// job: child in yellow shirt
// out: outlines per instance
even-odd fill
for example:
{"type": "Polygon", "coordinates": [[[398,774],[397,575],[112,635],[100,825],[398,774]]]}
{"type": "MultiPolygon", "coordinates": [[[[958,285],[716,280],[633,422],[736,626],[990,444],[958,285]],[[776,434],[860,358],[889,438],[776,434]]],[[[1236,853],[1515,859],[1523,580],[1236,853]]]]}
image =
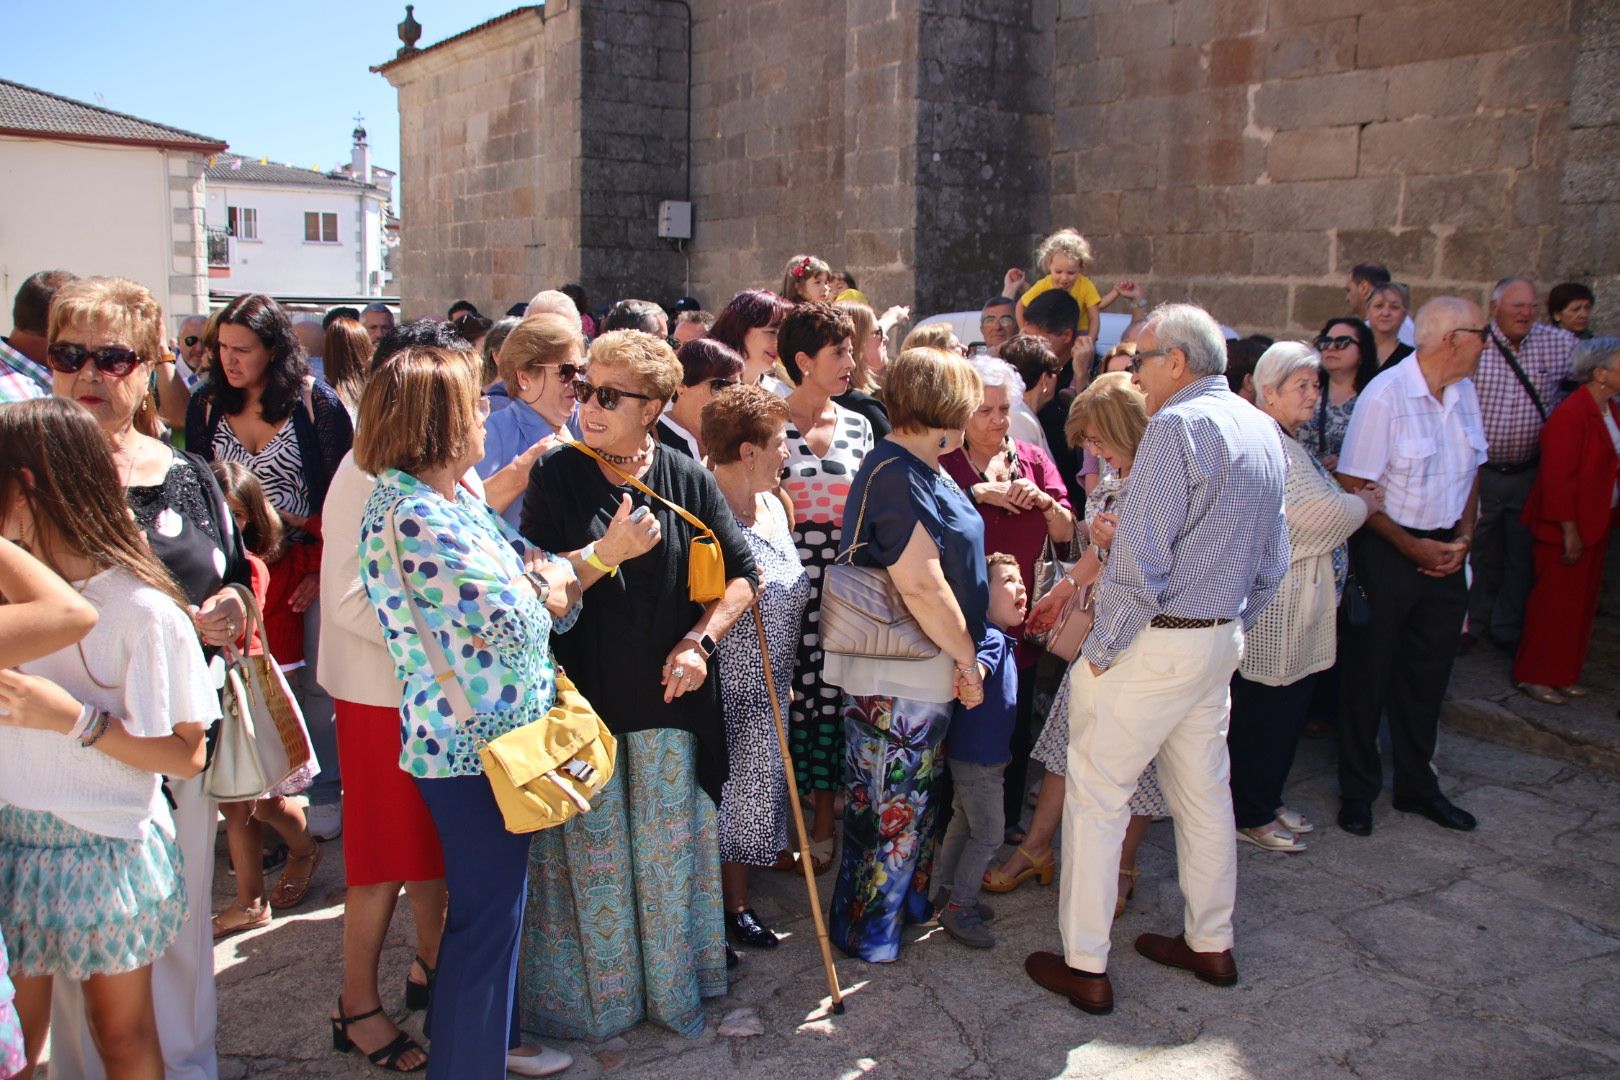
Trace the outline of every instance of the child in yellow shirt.
{"type": "MultiPolygon", "coordinates": [[[[1090,243],[1075,229],[1065,228],[1048,236],[1036,250],[1035,259],[1037,266],[1046,274],[1020,297],[1015,310],[1020,327],[1024,326],[1024,312],[1028,302],[1052,288],[1068,291],[1078,304],[1081,313],[1076,332],[1083,336],[1094,337],[1101,309],[1106,305],[1092,280],[1081,272],[1092,259],[1090,243]]],[[[1108,303],[1117,297],[1117,291],[1111,291],[1108,303]]]]}

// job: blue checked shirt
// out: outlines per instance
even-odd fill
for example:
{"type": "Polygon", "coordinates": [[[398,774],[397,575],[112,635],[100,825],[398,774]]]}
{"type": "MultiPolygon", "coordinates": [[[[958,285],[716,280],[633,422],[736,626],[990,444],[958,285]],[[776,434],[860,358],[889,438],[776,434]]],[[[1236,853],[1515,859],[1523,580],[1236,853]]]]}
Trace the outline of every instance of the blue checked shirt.
{"type": "Polygon", "coordinates": [[[50,372],[14,348],[4,339],[0,337],[0,404],[52,396],[52,380],[50,372]]]}
{"type": "Polygon", "coordinates": [[[1156,615],[1167,614],[1196,619],[1241,619],[1246,632],[1275,595],[1289,567],[1290,549],[1283,500],[1287,463],[1277,427],[1266,415],[1230,391],[1223,376],[1209,376],[1181,389],[1150,419],[1137,450],[1110,557],[1099,586],[1094,627],[1082,650],[1087,661],[1106,669],[1156,615]]]}

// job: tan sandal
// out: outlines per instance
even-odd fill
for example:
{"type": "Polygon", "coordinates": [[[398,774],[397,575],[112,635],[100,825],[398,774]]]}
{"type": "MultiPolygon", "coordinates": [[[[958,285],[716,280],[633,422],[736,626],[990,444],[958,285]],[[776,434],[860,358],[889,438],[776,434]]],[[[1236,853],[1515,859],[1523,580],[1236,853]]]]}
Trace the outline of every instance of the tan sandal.
{"type": "Polygon", "coordinates": [[[272,913],[269,905],[262,902],[251,909],[235,902],[213,917],[212,922],[214,940],[219,940],[269,925],[272,920],[272,913]]]}
{"type": "Polygon", "coordinates": [[[1530,683],[1519,683],[1516,688],[1526,696],[1536,701],[1546,704],[1560,706],[1567,704],[1567,699],[1556,690],[1549,686],[1530,683]]]}
{"type": "Polygon", "coordinates": [[[305,900],[310,890],[315,873],[320,863],[322,854],[321,849],[317,844],[310,853],[303,855],[290,854],[281,875],[269,896],[270,907],[278,910],[294,908],[305,900]],[[304,868],[301,874],[295,872],[295,868],[304,868]]]}
{"type": "Polygon", "coordinates": [[[1000,867],[987,870],[982,880],[982,888],[986,891],[999,894],[1011,893],[1032,877],[1037,878],[1040,885],[1049,886],[1055,877],[1055,861],[1050,847],[1046,850],[1042,859],[1038,859],[1020,844],[1016,849],[1029,862],[1029,866],[1015,874],[1009,875],[1000,867]]]}
{"type": "Polygon", "coordinates": [[[810,853],[812,861],[813,872],[815,876],[821,876],[831,869],[837,838],[829,837],[823,840],[812,841],[810,845],[810,853]]]}
{"type": "Polygon", "coordinates": [[[1130,883],[1126,890],[1118,894],[1114,914],[1116,919],[1122,916],[1127,909],[1129,901],[1133,898],[1136,885],[1140,875],[1140,868],[1133,867],[1128,869],[1120,868],[1117,876],[1129,879],[1130,883]]]}

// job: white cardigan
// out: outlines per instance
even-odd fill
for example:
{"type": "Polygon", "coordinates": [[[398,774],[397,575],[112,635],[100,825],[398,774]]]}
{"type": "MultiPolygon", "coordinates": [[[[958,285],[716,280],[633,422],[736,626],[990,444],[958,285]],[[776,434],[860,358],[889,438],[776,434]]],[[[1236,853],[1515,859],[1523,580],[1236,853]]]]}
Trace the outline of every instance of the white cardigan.
{"type": "MultiPolygon", "coordinates": [[[[400,708],[403,691],[392,659],[387,651],[379,619],[359,574],[360,533],[364,508],[375,484],[375,478],[359,469],[351,452],[344,457],[330,483],[322,514],[323,550],[320,574],[321,610],[317,681],[334,699],[362,705],[400,708]]],[[[482,499],[484,486],[471,469],[462,480],[482,499]]]]}
{"type": "Polygon", "coordinates": [[[1248,680],[1270,686],[1285,686],[1332,666],[1336,657],[1336,622],[1337,602],[1331,553],[1367,520],[1367,505],[1357,496],[1345,492],[1318,472],[1305,448],[1295,439],[1280,431],[1288,461],[1284,498],[1292,561],[1277,594],[1248,633],[1239,672],[1248,680]]]}

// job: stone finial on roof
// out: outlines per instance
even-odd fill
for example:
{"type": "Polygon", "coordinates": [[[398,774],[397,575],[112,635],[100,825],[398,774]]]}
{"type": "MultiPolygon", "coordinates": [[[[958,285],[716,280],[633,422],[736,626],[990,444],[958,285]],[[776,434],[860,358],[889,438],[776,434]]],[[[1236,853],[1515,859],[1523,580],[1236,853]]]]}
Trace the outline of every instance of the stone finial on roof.
{"type": "Polygon", "coordinates": [[[403,57],[418,51],[416,44],[422,34],[422,27],[414,18],[414,5],[406,4],[406,17],[397,27],[398,35],[403,44],[397,52],[397,57],[403,57]]]}

